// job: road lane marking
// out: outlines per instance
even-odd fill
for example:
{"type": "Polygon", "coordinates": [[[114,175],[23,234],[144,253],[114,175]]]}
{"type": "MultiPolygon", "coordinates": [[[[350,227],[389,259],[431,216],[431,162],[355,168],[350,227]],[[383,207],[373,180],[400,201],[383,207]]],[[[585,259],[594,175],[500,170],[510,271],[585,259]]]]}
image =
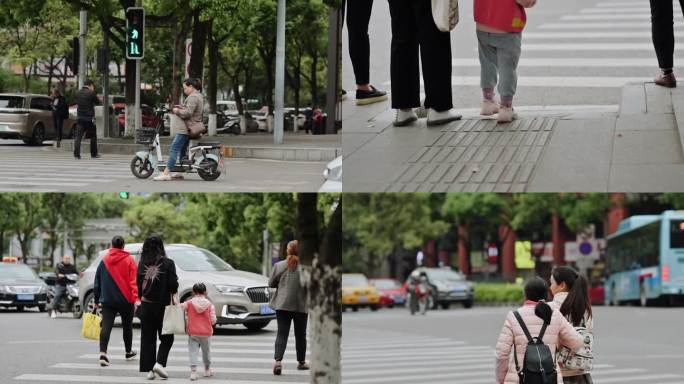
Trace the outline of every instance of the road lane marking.
{"type": "MultiPolygon", "coordinates": [[[[107,367],[101,367],[95,364],[77,363],[59,363],[51,366],[51,368],[66,369],[83,369],[98,370],[104,372],[108,370],[134,371],[138,372],[139,366],[137,363],[133,365],[111,365],[107,367]]],[[[273,374],[270,368],[265,369],[237,367],[233,368],[212,367],[212,371],[216,373],[254,374],[273,374]]],[[[188,372],[188,366],[174,366],[168,365],[164,368],[170,372],[188,372]]],[[[286,375],[309,376],[309,372],[304,371],[283,369],[283,374],[286,375]]]]}
{"type": "MultiPolygon", "coordinates": [[[[67,382],[103,383],[129,383],[137,381],[142,382],[145,378],[142,373],[138,376],[103,376],[95,375],[91,376],[87,375],[65,375],[43,374],[25,374],[15,377],[14,380],[25,381],[67,382]]],[[[272,379],[270,380],[230,380],[230,384],[270,384],[275,381],[272,379]]],[[[162,381],[165,383],[180,384],[188,384],[188,378],[170,378],[162,381]]],[[[202,378],[200,382],[219,383],[225,383],[227,379],[212,379],[202,378]]]]}
{"type": "MultiPolygon", "coordinates": [[[[604,67],[608,68],[615,67],[642,67],[657,68],[657,58],[575,58],[563,57],[565,58],[520,58],[519,67],[604,67]]],[[[479,67],[480,63],[478,58],[457,58],[452,60],[452,67],[479,67]]],[[[684,64],[680,67],[684,69],[684,64]]]]}
{"type": "MultiPolygon", "coordinates": [[[[558,77],[552,76],[522,76],[518,78],[518,87],[532,87],[593,88],[621,88],[628,83],[640,83],[653,82],[652,78],[632,77],[595,77],[573,76],[558,77]]],[[[451,83],[452,86],[480,86],[480,76],[452,76],[451,83]]],[[[383,86],[390,86],[392,82],[384,82],[383,86]]],[[[421,86],[424,84],[421,79],[421,86]]]]}

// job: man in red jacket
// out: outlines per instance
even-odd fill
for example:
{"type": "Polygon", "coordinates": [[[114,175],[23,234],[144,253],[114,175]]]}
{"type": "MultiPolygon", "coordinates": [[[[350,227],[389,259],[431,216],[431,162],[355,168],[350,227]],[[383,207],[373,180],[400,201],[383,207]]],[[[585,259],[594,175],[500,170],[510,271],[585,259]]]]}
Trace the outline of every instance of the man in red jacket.
{"type": "Polygon", "coordinates": [[[133,360],[137,354],[132,348],[132,322],[135,308],[140,304],[136,280],[137,268],[134,258],[128,252],[124,251],[124,239],[120,236],[115,236],[112,240],[112,247],[97,268],[94,285],[94,302],[101,308],[102,318],[100,340],[100,357],[99,361],[101,366],[108,366],[107,349],[114,320],[117,314],[121,316],[123,331],[123,337],[126,351],[125,356],[126,360],[133,360]]]}

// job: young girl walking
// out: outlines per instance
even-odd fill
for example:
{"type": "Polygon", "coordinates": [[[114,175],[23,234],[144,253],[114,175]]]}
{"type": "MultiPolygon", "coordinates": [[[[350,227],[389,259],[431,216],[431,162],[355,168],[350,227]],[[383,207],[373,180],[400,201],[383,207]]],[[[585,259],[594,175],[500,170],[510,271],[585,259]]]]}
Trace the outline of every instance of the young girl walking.
{"type": "Polygon", "coordinates": [[[521,52],[521,33],[526,23],[526,17],[525,8],[529,8],[535,5],[536,0],[474,0],[474,17],[476,24],[478,43],[479,58],[481,66],[481,85],[483,96],[481,115],[490,116],[498,113],[497,119],[499,123],[509,123],[517,117],[513,109],[513,100],[517,87],[517,68],[521,52]],[[497,84],[497,79],[500,102],[496,104],[494,88],[497,84]]]}
{"type": "Polygon", "coordinates": [[[187,312],[187,329],[189,354],[191,369],[190,380],[197,380],[197,368],[199,357],[199,352],[201,347],[204,367],[204,377],[209,377],[213,375],[210,366],[210,338],[213,333],[213,326],[217,320],[214,306],[206,297],[206,286],[202,283],[198,283],[193,286],[193,298],[181,304],[182,308],[187,312]]]}

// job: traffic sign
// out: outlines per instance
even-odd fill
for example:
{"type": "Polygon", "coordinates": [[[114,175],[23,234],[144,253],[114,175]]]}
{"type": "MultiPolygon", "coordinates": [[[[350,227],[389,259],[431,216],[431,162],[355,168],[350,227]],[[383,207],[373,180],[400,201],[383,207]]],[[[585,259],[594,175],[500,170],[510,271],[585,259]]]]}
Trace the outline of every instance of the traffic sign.
{"type": "Polygon", "coordinates": [[[144,58],[144,35],[145,13],[143,7],[131,7],[126,9],[126,56],[128,59],[139,60],[144,58]]]}

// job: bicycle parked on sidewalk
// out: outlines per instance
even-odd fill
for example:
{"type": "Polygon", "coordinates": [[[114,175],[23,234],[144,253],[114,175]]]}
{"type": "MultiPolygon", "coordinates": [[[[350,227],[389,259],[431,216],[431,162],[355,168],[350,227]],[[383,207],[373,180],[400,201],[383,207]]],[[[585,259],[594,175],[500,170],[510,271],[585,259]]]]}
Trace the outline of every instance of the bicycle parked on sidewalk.
{"type": "MultiPolygon", "coordinates": [[[[201,142],[196,145],[192,146],[188,149],[188,157],[181,159],[171,171],[175,173],[197,173],[204,181],[213,181],[219,178],[222,172],[226,172],[223,157],[223,144],[216,142],[201,142]]],[[[160,142],[160,134],[163,129],[163,124],[159,124],[156,128],[143,128],[135,131],[135,143],[146,145],[146,149],[137,152],[131,161],[130,168],[134,176],[141,179],[147,179],[154,173],[155,169],[163,172],[166,167],[166,162],[163,158],[160,142]]]]}

